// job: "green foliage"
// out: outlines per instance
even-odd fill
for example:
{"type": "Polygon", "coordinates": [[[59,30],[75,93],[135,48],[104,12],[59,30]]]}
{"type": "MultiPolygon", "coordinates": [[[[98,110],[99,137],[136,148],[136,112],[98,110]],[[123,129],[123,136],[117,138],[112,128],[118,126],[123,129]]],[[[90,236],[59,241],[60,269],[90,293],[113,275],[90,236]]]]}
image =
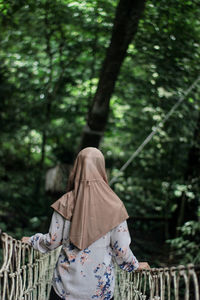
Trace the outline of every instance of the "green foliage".
{"type": "Polygon", "coordinates": [[[176,238],[167,241],[171,246],[171,255],[175,256],[175,259],[180,262],[178,263],[185,264],[190,263],[199,264],[200,262],[200,251],[199,253],[200,245],[200,222],[198,221],[187,221],[183,226],[179,228],[180,232],[180,236],[176,238]]]}
{"type": "MultiPolygon", "coordinates": [[[[2,1],[0,3],[0,26],[4,29],[0,31],[0,92],[1,96],[0,107],[0,162],[0,228],[18,237],[47,229],[51,211],[49,207],[53,199],[45,193],[44,187],[46,171],[58,163],[71,164],[80,142],[81,133],[97,86],[101,67],[111,35],[114,16],[117,2],[112,0],[62,1],[39,0],[2,1]]],[[[147,1],[144,16],[140,22],[136,37],[130,45],[111,99],[109,122],[100,147],[105,155],[110,179],[117,174],[119,169],[137,148],[154,127],[161,121],[180,96],[199,75],[199,64],[200,52],[199,41],[200,33],[199,18],[200,13],[197,1],[167,0],[158,1],[147,1]]],[[[152,140],[120,177],[113,187],[126,205],[130,215],[134,217],[159,217],[167,220],[164,225],[156,221],[150,225],[152,230],[162,229],[154,235],[163,234],[162,239],[173,239],[176,228],[183,195],[187,197],[182,223],[186,222],[179,233],[179,238],[170,242],[177,248],[178,258],[184,248],[189,255],[185,258],[188,262],[192,257],[198,262],[199,251],[195,250],[199,242],[195,238],[199,231],[193,211],[198,209],[199,185],[198,160],[193,171],[189,171],[189,153],[194,149],[200,149],[200,142],[195,132],[200,130],[198,123],[200,111],[199,98],[199,89],[195,89],[166,123],[159,130],[152,140]],[[177,247],[182,243],[183,247],[177,247]]],[[[137,228],[145,233],[148,229],[148,224],[144,221],[137,228]]]]}

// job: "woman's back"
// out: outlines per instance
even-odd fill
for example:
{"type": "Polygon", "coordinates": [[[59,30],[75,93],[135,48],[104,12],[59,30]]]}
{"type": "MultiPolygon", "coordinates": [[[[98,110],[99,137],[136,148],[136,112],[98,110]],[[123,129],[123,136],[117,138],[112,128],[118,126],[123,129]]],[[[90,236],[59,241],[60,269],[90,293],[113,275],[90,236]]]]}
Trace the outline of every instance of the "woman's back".
{"type": "MultiPolygon", "coordinates": [[[[104,155],[97,149],[92,147],[88,147],[79,152],[69,177],[67,192],[55,202],[51,206],[54,210],[50,227],[48,234],[37,234],[31,237],[29,241],[35,249],[44,252],[54,249],[61,245],[63,246],[55,268],[53,279],[53,287],[56,293],[61,299],[70,300],[87,300],[92,299],[111,300],[114,292],[114,265],[113,260],[115,259],[120,268],[130,272],[138,268],[138,262],[129,248],[130,242],[130,237],[126,222],[128,214],[123,203],[110,187],[108,181],[106,173],[104,155]]],[[[55,300],[55,295],[51,294],[50,299],[55,300]]]]}
{"type": "Polygon", "coordinates": [[[112,298],[114,290],[114,259],[122,269],[130,272],[138,267],[138,262],[129,248],[130,240],[130,236],[128,230],[126,221],[123,222],[99,239],[83,250],[80,250],[73,245],[69,239],[69,235],[71,222],[62,217],[59,213],[54,212],[52,218],[49,233],[44,235],[39,233],[30,238],[30,242],[34,248],[44,253],[57,247],[62,244],[61,251],[54,271],[53,280],[53,286],[55,291],[61,299],[72,300],[100,299],[109,300],[112,298]]]}

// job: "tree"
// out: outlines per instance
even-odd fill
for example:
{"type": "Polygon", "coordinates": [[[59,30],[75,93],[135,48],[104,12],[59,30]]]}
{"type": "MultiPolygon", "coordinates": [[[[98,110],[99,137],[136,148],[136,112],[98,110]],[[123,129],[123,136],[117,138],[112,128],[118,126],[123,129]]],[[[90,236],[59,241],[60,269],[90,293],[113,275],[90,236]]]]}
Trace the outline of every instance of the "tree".
{"type": "MultiPolygon", "coordinates": [[[[122,43],[125,50],[124,36],[115,36],[116,52],[109,52],[114,31],[113,21],[116,17],[118,0],[84,0],[80,1],[62,0],[58,1],[46,0],[10,1],[2,0],[0,6],[0,24],[3,29],[0,33],[0,60],[1,64],[0,79],[1,108],[0,117],[1,130],[0,135],[0,198],[0,228],[20,238],[25,227],[24,235],[40,230],[46,230],[51,212],[49,207],[53,200],[45,190],[45,175],[49,169],[48,177],[53,183],[57,198],[62,170],[61,166],[72,164],[74,155],[80,145],[81,133],[85,125],[85,117],[90,106],[88,118],[91,122],[95,135],[88,134],[86,139],[90,138],[97,146],[99,138],[95,133],[103,134],[101,149],[105,155],[107,167],[111,178],[137,148],[155,125],[156,126],[178,99],[179,95],[193,83],[199,73],[199,38],[200,34],[199,17],[200,10],[197,1],[151,0],[147,1],[145,7],[145,18],[141,18],[136,29],[137,33],[125,52],[123,60],[119,54],[122,43]],[[105,113],[102,118],[94,115],[95,102],[105,113]],[[114,55],[122,60],[121,67],[114,55]],[[116,74],[111,74],[112,67],[116,74]],[[111,58],[105,60],[109,53],[111,58]],[[102,80],[100,86],[99,73],[102,80]]],[[[191,164],[193,171],[187,171],[189,152],[195,157],[192,147],[196,144],[194,135],[198,122],[199,107],[198,103],[199,92],[196,88],[159,131],[114,185],[115,190],[123,201],[134,221],[134,235],[142,232],[151,239],[150,229],[156,241],[172,238],[170,230],[174,213],[180,203],[182,190],[186,192],[187,196],[183,222],[190,220],[196,223],[196,217],[191,209],[191,205],[196,205],[199,193],[198,179],[194,189],[190,187],[199,170],[196,162],[191,164]],[[187,172],[192,175],[190,179],[184,176],[187,172]]],[[[123,27],[117,27],[125,31],[130,18],[126,19],[123,27]]],[[[138,240],[145,245],[152,245],[152,239],[147,243],[141,240],[141,233],[138,240]]],[[[61,192],[65,193],[66,175],[61,192]]],[[[155,253],[155,246],[150,254],[155,253]]]]}
{"type": "Polygon", "coordinates": [[[129,45],[137,31],[139,21],[144,10],[145,0],[120,0],[116,10],[116,14],[114,22],[112,36],[109,48],[108,47],[106,55],[100,75],[98,86],[88,115],[87,124],[84,129],[80,147],[80,149],[89,146],[98,147],[106,126],[109,112],[109,105],[111,96],[113,92],[118,75],[120,71],[120,68],[126,56],[127,50],[129,45]]]}

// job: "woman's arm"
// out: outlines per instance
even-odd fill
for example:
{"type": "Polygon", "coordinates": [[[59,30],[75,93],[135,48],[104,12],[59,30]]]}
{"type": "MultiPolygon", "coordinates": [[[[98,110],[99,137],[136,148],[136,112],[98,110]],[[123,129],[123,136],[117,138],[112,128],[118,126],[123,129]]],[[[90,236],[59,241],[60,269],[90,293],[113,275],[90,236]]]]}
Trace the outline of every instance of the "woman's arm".
{"type": "Polygon", "coordinates": [[[112,230],[111,233],[111,248],[112,248],[115,259],[120,268],[126,271],[131,272],[139,268],[139,263],[135,256],[133,254],[129,246],[131,242],[130,234],[129,233],[127,224],[126,220],[112,230]]]}
{"type": "Polygon", "coordinates": [[[60,214],[55,211],[54,212],[52,216],[49,232],[48,234],[37,233],[29,238],[28,242],[34,249],[39,251],[43,253],[45,253],[52,250],[57,248],[58,247],[62,244],[63,233],[64,223],[64,219],[60,214]]]}

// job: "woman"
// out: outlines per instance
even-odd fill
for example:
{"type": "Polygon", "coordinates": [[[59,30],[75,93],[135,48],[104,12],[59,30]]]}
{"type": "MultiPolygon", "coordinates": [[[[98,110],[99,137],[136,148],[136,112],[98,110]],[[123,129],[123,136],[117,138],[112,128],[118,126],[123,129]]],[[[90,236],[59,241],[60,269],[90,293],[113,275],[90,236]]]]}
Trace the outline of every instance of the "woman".
{"type": "Polygon", "coordinates": [[[122,202],[109,186],[106,174],[104,156],[98,149],[91,147],[81,150],[75,161],[74,166],[70,175],[68,185],[68,192],[51,205],[54,210],[48,234],[37,233],[31,237],[23,237],[21,242],[28,242],[35,249],[43,253],[54,249],[61,245],[62,247],[54,272],[50,300],[64,299],[67,300],[81,300],[98,299],[109,300],[113,299],[114,287],[114,272],[113,257],[121,269],[129,272],[144,268],[150,268],[147,263],[139,263],[129,248],[131,242],[126,220],[128,216],[127,212],[122,202]]]}

